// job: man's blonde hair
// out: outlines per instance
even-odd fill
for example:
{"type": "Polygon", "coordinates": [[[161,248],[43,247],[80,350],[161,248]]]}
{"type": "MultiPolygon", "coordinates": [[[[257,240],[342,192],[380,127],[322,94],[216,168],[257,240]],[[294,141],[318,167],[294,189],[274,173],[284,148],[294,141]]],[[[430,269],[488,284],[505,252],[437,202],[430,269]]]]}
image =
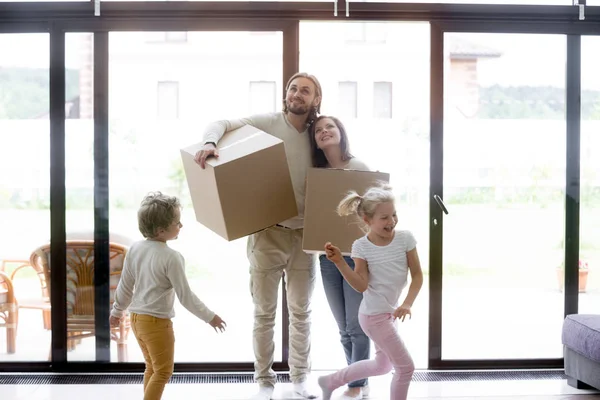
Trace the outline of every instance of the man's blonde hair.
{"type": "Polygon", "coordinates": [[[159,229],[168,229],[175,221],[176,215],[175,211],[181,209],[181,205],[179,199],[174,196],[169,196],[157,191],[151,192],[145,196],[141,203],[138,213],[138,222],[139,230],[145,238],[153,238],[157,236],[159,229]]]}

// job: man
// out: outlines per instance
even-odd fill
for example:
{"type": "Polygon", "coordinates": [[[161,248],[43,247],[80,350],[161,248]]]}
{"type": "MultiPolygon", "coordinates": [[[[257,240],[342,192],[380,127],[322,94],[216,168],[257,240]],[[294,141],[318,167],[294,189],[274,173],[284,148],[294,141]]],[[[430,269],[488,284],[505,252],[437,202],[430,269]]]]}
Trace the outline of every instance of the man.
{"type": "Polygon", "coordinates": [[[315,279],[315,269],[312,257],[302,250],[303,221],[305,194],[305,181],[308,168],[312,167],[309,128],[320,111],[322,93],[320,84],[314,76],[304,73],[297,73],[288,81],[282,112],[263,114],[237,120],[219,121],[208,126],[204,134],[204,148],[195,155],[195,159],[204,169],[206,159],[211,156],[218,157],[217,143],[226,132],[248,125],[252,126],[283,140],[298,209],[298,216],[282,222],[265,230],[249,236],[247,250],[250,267],[250,286],[254,307],[253,345],[255,356],[255,378],[259,385],[259,391],[252,400],[271,400],[277,377],[272,368],[275,345],[273,339],[279,287],[281,276],[284,271],[290,322],[290,347],[289,358],[290,374],[295,393],[305,398],[316,398],[308,389],[306,380],[310,370],[310,305],[315,279]]]}

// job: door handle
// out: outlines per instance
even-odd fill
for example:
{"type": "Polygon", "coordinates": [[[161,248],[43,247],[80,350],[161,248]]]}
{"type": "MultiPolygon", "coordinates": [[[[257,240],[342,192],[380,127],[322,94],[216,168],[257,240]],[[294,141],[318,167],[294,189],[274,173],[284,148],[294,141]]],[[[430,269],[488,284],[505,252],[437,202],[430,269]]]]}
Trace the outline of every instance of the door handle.
{"type": "Polygon", "coordinates": [[[437,194],[433,196],[434,198],[434,199],[442,211],[447,215],[449,214],[448,210],[440,196],[438,196],[437,194]]]}

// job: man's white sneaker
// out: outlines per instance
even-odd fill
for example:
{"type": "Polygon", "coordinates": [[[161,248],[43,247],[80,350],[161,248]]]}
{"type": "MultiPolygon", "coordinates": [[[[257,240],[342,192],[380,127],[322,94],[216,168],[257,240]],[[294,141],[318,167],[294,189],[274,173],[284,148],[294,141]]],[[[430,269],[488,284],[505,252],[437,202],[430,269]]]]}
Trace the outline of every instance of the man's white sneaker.
{"type": "Polygon", "coordinates": [[[274,388],[270,386],[260,386],[259,392],[253,396],[250,400],[271,400],[274,390],[274,388]]]}
{"type": "Polygon", "coordinates": [[[308,389],[308,384],[307,386],[306,381],[299,383],[294,383],[293,385],[295,394],[300,396],[306,399],[316,399],[317,395],[313,393],[308,389]]]}

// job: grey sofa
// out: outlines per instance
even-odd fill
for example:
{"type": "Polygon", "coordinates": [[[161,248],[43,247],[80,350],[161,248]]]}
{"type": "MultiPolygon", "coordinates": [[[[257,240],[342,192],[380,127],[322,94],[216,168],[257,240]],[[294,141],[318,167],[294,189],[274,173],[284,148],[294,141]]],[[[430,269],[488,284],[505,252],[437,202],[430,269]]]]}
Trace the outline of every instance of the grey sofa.
{"type": "Polygon", "coordinates": [[[563,324],[562,335],[562,342],[564,350],[564,357],[565,373],[568,378],[568,384],[579,389],[587,389],[594,388],[600,390],[600,315],[584,314],[573,314],[567,316],[563,324]]]}

